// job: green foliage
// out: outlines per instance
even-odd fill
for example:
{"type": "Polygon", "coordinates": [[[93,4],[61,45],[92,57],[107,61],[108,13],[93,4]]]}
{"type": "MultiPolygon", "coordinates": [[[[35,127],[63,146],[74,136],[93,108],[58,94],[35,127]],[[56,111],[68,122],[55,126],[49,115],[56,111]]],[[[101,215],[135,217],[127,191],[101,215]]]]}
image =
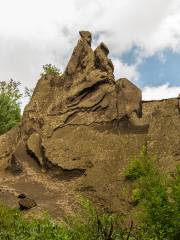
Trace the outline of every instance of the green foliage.
{"type": "Polygon", "coordinates": [[[137,205],[140,201],[142,198],[142,194],[140,189],[139,188],[135,188],[134,190],[133,188],[132,195],[132,201],[133,205],[137,205]]]}
{"type": "Polygon", "coordinates": [[[180,194],[179,188],[180,182],[176,179],[172,180],[172,179],[167,182],[167,178],[161,175],[153,174],[154,175],[144,177],[139,183],[139,185],[143,195],[143,199],[142,203],[141,208],[143,212],[140,216],[142,223],[141,233],[142,233],[147,237],[152,237],[146,239],[163,239],[174,240],[178,238],[176,238],[180,233],[180,213],[179,202],[180,194]]]}
{"type": "Polygon", "coordinates": [[[154,160],[148,156],[147,151],[145,146],[144,145],[138,157],[133,158],[130,162],[126,169],[125,168],[124,174],[126,178],[126,179],[131,180],[135,180],[139,178],[148,174],[149,174],[149,172],[153,171],[153,164],[151,164],[154,160]]]}
{"type": "Polygon", "coordinates": [[[47,240],[72,239],[67,237],[71,236],[70,235],[68,228],[62,225],[63,226],[56,225],[47,217],[37,220],[26,220],[22,217],[20,212],[16,210],[12,209],[10,209],[2,205],[0,205],[0,239],[4,240],[8,239],[9,240],[33,240],[37,239],[40,240],[49,239],[47,240]]]}
{"type": "Polygon", "coordinates": [[[128,166],[125,170],[124,174],[126,178],[126,179],[131,180],[135,180],[139,178],[143,173],[141,163],[139,160],[140,159],[132,159],[134,160],[130,162],[128,166]]]}
{"type": "Polygon", "coordinates": [[[6,132],[17,125],[20,121],[21,117],[20,110],[20,105],[19,101],[22,96],[22,95],[20,92],[19,87],[20,83],[18,82],[16,82],[11,79],[9,82],[0,82],[0,134],[2,134],[6,132]]]}
{"type": "Polygon", "coordinates": [[[45,64],[47,65],[43,65],[43,73],[41,74],[45,75],[48,74],[57,76],[61,76],[62,74],[60,70],[54,65],[50,64],[45,64]]]}
{"type": "MultiPolygon", "coordinates": [[[[138,207],[140,213],[139,216],[139,223],[140,221],[139,229],[137,235],[137,239],[150,240],[174,240],[179,239],[180,233],[180,171],[178,166],[176,173],[173,176],[173,178],[167,175],[165,176],[159,172],[154,160],[150,158],[147,154],[147,152],[143,150],[140,155],[140,158],[136,160],[140,163],[141,169],[140,174],[135,178],[130,179],[136,179],[135,184],[136,188],[132,191],[132,198],[136,203],[140,203],[138,207]]],[[[137,168],[130,168],[136,172],[137,168]]],[[[131,170],[131,175],[135,174],[131,170]]]]}
{"type": "Polygon", "coordinates": [[[124,239],[126,232],[122,229],[119,216],[111,214],[103,213],[97,213],[97,210],[94,208],[89,200],[81,198],[80,201],[82,207],[83,205],[83,212],[81,209],[81,213],[78,217],[78,215],[74,218],[73,218],[71,222],[73,239],[86,240],[119,240],[124,239]]]}
{"type": "Polygon", "coordinates": [[[19,99],[23,96],[20,92],[19,87],[21,85],[20,82],[17,82],[12,79],[8,82],[2,81],[0,83],[0,94],[3,94],[7,96],[11,97],[12,100],[16,102],[20,100],[19,99]]]}
{"type": "Polygon", "coordinates": [[[176,203],[178,209],[180,210],[180,163],[178,166],[177,164],[175,175],[174,173],[173,179],[170,184],[172,185],[170,185],[171,189],[171,193],[172,197],[174,203],[176,203]]]}
{"type": "Polygon", "coordinates": [[[43,239],[53,240],[115,240],[127,239],[122,237],[125,236],[123,231],[118,222],[118,218],[114,215],[102,214],[98,214],[91,204],[88,200],[84,200],[80,202],[83,206],[81,215],[74,217],[68,218],[68,224],[56,224],[49,218],[47,216],[41,219],[36,220],[34,219],[30,220],[26,220],[22,217],[21,213],[17,210],[8,208],[3,205],[0,205],[0,239],[4,240],[8,239],[9,240],[45,240],[43,239]]]}

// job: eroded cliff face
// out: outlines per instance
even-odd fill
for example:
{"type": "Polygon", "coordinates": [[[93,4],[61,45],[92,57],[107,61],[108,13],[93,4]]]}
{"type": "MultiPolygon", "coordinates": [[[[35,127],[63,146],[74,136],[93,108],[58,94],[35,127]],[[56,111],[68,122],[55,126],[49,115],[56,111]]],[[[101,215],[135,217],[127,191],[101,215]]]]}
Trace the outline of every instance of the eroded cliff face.
{"type": "Polygon", "coordinates": [[[110,59],[108,59],[108,50],[104,43],[102,43],[93,51],[91,48],[91,33],[83,31],[80,33],[81,37],[74,50],[71,58],[64,73],[61,77],[56,77],[52,75],[45,75],[39,80],[31,101],[26,108],[23,117],[23,130],[25,135],[29,135],[33,132],[40,132],[44,137],[51,136],[56,129],[64,127],[68,125],[88,125],[95,123],[109,122],[115,119],[119,119],[134,112],[135,112],[141,115],[141,91],[126,79],[122,79],[116,82],[113,75],[113,65],[110,59]]]}
{"type": "MultiPolygon", "coordinates": [[[[79,192],[88,196],[95,202],[114,211],[129,211],[132,207],[128,202],[128,184],[124,180],[123,171],[131,157],[138,154],[142,145],[146,145],[150,154],[155,154],[159,160],[160,167],[171,171],[180,159],[180,103],[178,98],[159,101],[142,102],[140,90],[126,78],[115,81],[113,73],[113,65],[108,56],[109,50],[103,42],[93,51],[91,47],[91,34],[86,31],[80,31],[80,38],[73,52],[65,71],[62,76],[50,75],[44,75],[38,82],[31,100],[25,109],[21,125],[17,128],[0,137],[0,155],[1,169],[8,169],[8,176],[14,173],[19,175],[14,177],[14,188],[17,192],[23,189],[23,183],[19,189],[18,182],[26,180],[47,187],[43,194],[48,196],[48,191],[53,191],[53,185],[57,186],[55,200],[49,205],[60,206],[63,210],[65,204],[62,197],[57,197],[58,192],[63,190],[67,200],[71,206],[75,195],[79,192]]],[[[27,189],[24,184],[24,191],[33,191],[33,186],[29,183],[31,187],[27,189]]],[[[37,194],[33,193],[35,198],[37,194]]]]}

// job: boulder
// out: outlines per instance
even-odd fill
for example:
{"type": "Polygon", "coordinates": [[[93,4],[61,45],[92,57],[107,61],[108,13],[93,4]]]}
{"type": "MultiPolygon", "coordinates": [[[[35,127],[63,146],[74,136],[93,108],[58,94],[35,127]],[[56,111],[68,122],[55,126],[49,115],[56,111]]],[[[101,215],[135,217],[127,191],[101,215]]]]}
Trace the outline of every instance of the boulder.
{"type": "Polygon", "coordinates": [[[20,210],[28,210],[32,208],[37,206],[36,202],[34,202],[36,201],[32,199],[27,197],[25,194],[21,194],[17,197],[20,199],[18,203],[19,203],[19,206],[20,210]]]}

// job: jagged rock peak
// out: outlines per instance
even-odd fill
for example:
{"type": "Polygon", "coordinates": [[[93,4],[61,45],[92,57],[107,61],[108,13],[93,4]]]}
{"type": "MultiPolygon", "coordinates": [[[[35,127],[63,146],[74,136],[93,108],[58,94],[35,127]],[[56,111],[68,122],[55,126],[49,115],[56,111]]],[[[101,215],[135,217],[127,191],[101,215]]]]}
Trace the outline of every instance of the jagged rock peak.
{"type": "Polygon", "coordinates": [[[114,79],[113,73],[114,71],[114,67],[112,61],[107,57],[109,53],[109,50],[106,45],[102,42],[95,50],[94,52],[95,56],[95,64],[97,68],[103,71],[108,73],[110,79],[114,79]]]}
{"type": "Polygon", "coordinates": [[[93,52],[91,45],[91,33],[88,31],[79,31],[81,38],[79,39],[65,70],[61,78],[55,79],[53,76],[47,80],[40,79],[34,92],[33,98],[25,110],[23,117],[23,128],[27,136],[35,132],[45,136],[59,128],[69,124],[74,125],[88,125],[94,123],[110,122],[115,119],[120,119],[125,116],[129,116],[132,112],[136,112],[141,117],[141,91],[128,80],[123,80],[115,81],[113,73],[114,69],[112,62],[108,57],[109,49],[102,41],[93,52]]]}
{"type": "Polygon", "coordinates": [[[109,50],[107,46],[106,46],[104,42],[101,42],[99,46],[99,47],[107,56],[109,54],[109,50]]]}
{"type": "Polygon", "coordinates": [[[83,86],[82,88],[89,87],[89,84],[93,82],[93,85],[100,81],[105,81],[110,83],[108,84],[115,84],[115,81],[113,73],[114,71],[114,67],[112,61],[108,57],[109,51],[107,47],[104,43],[100,43],[100,44],[94,51],[91,47],[91,41],[92,39],[90,31],[80,31],[79,33],[81,37],[78,41],[74,49],[63,76],[63,82],[66,90],[83,86]]]}
{"type": "MultiPolygon", "coordinates": [[[[91,38],[91,33],[87,31],[80,31],[79,33],[81,37],[78,41],[78,42],[76,46],[73,51],[72,55],[69,61],[65,71],[65,76],[67,83],[69,79],[69,76],[71,79],[74,75],[89,69],[93,67],[94,63],[94,54],[92,49],[91,48],[91,42],[92,36],[91,38]]],[[[68,83],[68,86],[72,84],[68,83]]]]}
{"type": "Polygon", "coordinates": [[[90,32],[88,31],[79,31],[79,33],[82,39],[85,40],[91,47],[92,36],[90,32]]]}
{"type": "Polygon", "coordinates": [[[109,50],[103,42],[93,51],[91,47],[91,33],[87,31],[80,31],[80,38],[73,52],[66,69],[61,77],[50,76],[47,78],[41,78],[36,87],[32,99],[25,109],[22,120],[22,124],[20,130],[21,134],[19,141],[11,153],[10,160],[10,164],[18,168],[20,165],[18,161],[18,157],[23,144],[27,154],[34,158],[42,168],[46,165],[53,164],[63,169],[80,169],[81,175],[86,167],[86,163],[84,166],[84,160],[78,161],[69,160],[62,140],[67,137],[64,131],[70,127],[73,129],[84,126],[99,126],[116,121],[117,122],[125,118],[129,119],[134,112],[138,117],[141,117],[142,107],[142,102],[141,91],[129,81],[126,79],[122,79],[115,81],[113,73],[114,69],[112,62],[108,57],[109,50]],[[61,135],[62,145],[53,140],[57,133],[61,135]],[[55,145],[60,146],[61,150],[57,149],[54,151],[55,145]]]}

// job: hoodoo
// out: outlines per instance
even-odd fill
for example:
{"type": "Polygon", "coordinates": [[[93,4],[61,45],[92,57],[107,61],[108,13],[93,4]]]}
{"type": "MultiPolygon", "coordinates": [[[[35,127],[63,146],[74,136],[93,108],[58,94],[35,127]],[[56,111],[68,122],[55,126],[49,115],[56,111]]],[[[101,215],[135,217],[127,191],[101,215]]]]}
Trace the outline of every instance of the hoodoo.
{"type": "Polygon", "coordinates": [[[27,191],[27,185],[29,184],[33,196],[39,195],[33,189],[34,184],[40,188],[46,202],[49,202],[45,192],[50,191],[56,195],[53,203],[51,198],[51,207],[58,204],[63,210],[66,204],[62,201],[57,202],[63,198],[59,192],[63,192],[69,205],[74,201],[76,193],[81,193],[91,198],[93,202],[97,203],[114,211],[128,211],[132,207],[124,200],[128,197],[124,193],[125,184],[122,173],[130,158],[139,153],[142,145],[146,145],[149,153],[157,155],[161,166],[171,169],[175,166],[175,162],[180,160],[180,111],[178,98],[146,102],[142,101],[141,90],[124,77],[116,81],[114,77],[114,67],[112,62],[108,57],[109,49],[103,42],[93,51],[91,47],[91,33],[87,31],[80,31],[80,37],[65,70],[62,75],[44,74],[39,80],[29,103],[25,108],[20,126],[11,130],[7,134],[0,136],[0,165],[2,173],[6,168],[8,177],[4,185],[16,191],[27,191]],[[19,170],[15,176],[12,173],[15,169],[19,170]],[[20,184],[21,180],[26,184],[20,184]]]}

